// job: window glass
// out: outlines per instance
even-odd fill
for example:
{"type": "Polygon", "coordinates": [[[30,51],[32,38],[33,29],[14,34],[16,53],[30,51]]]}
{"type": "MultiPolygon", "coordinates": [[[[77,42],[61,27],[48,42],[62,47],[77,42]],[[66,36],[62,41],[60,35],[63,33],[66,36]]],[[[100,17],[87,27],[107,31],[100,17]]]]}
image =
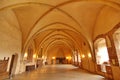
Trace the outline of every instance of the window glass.
{"type": "Polygon", "coordinates": [[[95,47],[96,51],[95,49],[96,54],[96,58],[97,64],[100,64],[109,63],[109,58],[107,48],[105,39],[101,39],[97,41],[95,45],[96,45],[96,49],[95,47]]]}

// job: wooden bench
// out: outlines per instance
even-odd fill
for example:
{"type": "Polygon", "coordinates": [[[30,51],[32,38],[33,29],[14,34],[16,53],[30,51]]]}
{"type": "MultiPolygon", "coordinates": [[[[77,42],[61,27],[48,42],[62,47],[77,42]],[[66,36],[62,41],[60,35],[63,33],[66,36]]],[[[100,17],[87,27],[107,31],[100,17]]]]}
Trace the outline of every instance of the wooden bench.
{"type": "Polygon", "coordinates": [[[4,58],[3,60],[0,60],[0,80],[2,79],[9,78],[9,72],[8,74],[7,69],[9,58],[8,59],[4,58]]]}
{"type": "Polygon", "coordinates": [[[26,71],[30,71],[35,70],[35,65],[27,65],[26,67],[26,71]]]}

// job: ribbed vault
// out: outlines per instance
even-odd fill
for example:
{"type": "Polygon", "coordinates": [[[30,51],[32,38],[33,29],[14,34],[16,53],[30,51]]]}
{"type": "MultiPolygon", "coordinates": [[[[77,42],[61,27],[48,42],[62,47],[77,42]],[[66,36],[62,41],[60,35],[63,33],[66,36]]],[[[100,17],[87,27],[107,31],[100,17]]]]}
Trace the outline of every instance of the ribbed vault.
{"type": "MultiPolygon", "coordinates": [[[[92,42],[95,38],[97,36],[100,34],[106,33],[97,31],[101,27],[97,25],[106,19],[104,19],[99,16],[106,15],[108,14],[103,13],[108,10],[112,12],[110,13],[116,15],[116,19],[115,17],[116,22],[113,25],[117,24],[119,21],[116,14],[120,13],[120,1],[118,0],[17,0],[11,1],[13,0],[8,0],[6,1],[4,0],[0,2],[0,12],[4,10],[7,11],[7,10],[11,10],[15,15],[19,24],[20,30],[22,34],[22,51],[24,52],[31,43],[33,41],[34,41],[36,52],[39,52],[42,46],[46,52],[44,53],[46,54],[51,50],[49,49],[53,49],[53,47],[57,46],[58,49],[59,47],[62,49],[60,45],[62,45],[62,47],[69,48],[69,50],[81,49],[79,48],[81,48],[83,44],[88,43],[92,46],[92,42]]],[[[106,29],[109,30],[113,27],[109,28],[106,29]]],[[[110,22],[110,20],[108,23],[109,26],[110,22]]],[[[108,16],[106,20],[108,20],[108,16]]]]}

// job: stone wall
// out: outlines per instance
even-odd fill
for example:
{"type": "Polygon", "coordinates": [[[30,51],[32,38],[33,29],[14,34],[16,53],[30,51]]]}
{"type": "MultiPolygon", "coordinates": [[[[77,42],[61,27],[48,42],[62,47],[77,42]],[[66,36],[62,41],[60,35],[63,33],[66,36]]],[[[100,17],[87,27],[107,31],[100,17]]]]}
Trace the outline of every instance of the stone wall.
{"type": "Polygon", "coordinates": [[[17,65],[15,72],[15,74],[19,73],[20,58],[22,43],[21,32],[19,26],[19,25],[16,18],[14,14],[11,10],[4,10],[0,12],[1,13],[0,16],[0,59],[3,59],[5,57],[9,57],[10,60],[9,61],[7,71],[9,71],[10,66],[11,58],[13,54],[18,54],[19,57],[18,58],[17,64],[16,67],[17,65]]]}

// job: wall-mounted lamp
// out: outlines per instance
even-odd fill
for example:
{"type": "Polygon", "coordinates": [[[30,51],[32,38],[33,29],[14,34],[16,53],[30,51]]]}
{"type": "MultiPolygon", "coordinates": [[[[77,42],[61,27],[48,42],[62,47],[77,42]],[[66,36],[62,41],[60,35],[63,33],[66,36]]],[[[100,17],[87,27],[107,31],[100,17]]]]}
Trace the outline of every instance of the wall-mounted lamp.
{"type": "Polygon", "coordinates": [[[88,57],[91,58],[92,57],[90,53],[88,53],[88,57]]]}
{"type": "Polygon", "coordinates": [[[23,58],[25,62],[27,60],[28,54],[26,51],[24,54],[24,58],[23,58]]]}
{"type": "Polygon", "coordinates": [[[24,58],[27,58],[28,55],[27,52],[24,54],[24,58]]]}
{"type": "Polygon", "coordinates": [[[65,58],[68,60],[71,60],[71,56],[65,58]]]}
{"type": "Polygon", "coordinates": [[[45,58],[43,54],[42,59],[44,59],[45,58]]]}
{"type": "Polygon", "coordinates": [[[83,53],[82,58],[85,58],[85,55],[83,53]]]}
{"type": "Polygon", "coordinates": [[[35,53],[33,56],[34,60],[37,56],[35,53]]]}
{"type": "Polygon", "coordinates": [[[70,57],[66,57],[67,61],[69,58],[70,57]]]}
{"type": "Polygon", "coordinates": [[[55,57],[52,57],[52,59],[55,59],[55,57]]]}

